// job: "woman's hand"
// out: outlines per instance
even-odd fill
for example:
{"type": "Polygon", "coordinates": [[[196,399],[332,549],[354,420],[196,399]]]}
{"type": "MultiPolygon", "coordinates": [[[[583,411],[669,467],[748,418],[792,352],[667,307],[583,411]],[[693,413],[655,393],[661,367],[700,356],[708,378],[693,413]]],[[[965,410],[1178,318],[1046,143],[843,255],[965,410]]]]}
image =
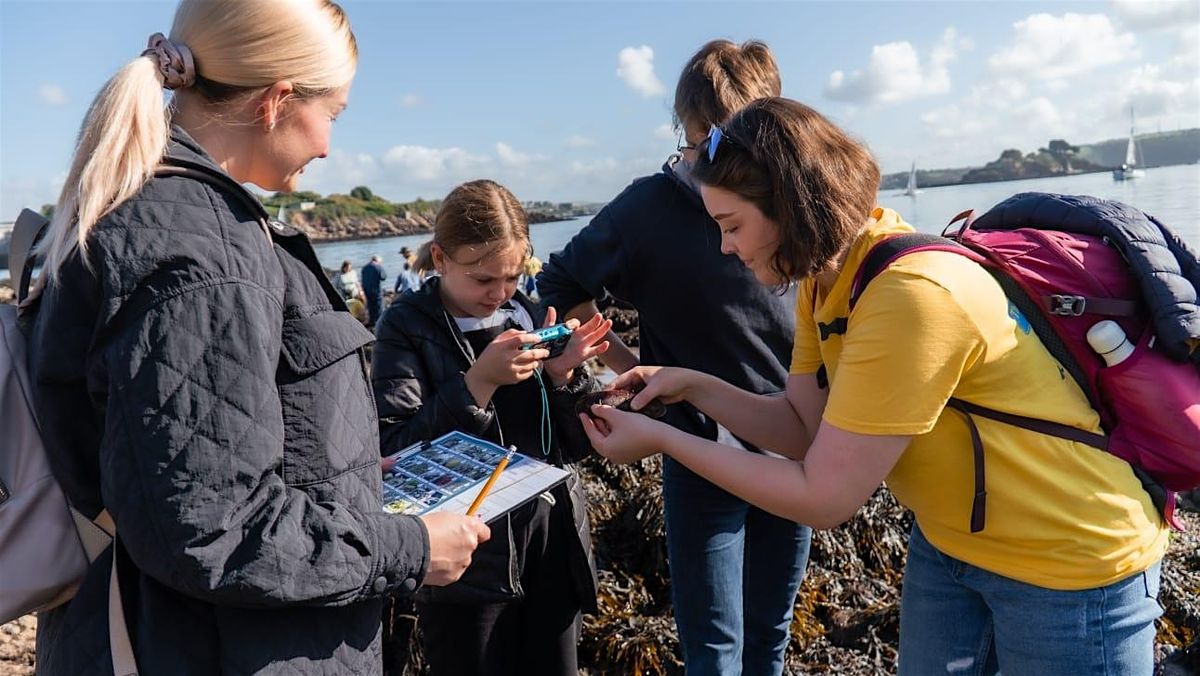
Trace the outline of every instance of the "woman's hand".
{"type": "Polygon", "coordinates": [[[629,404],[635,410],[639,410],[655,398],[667,405],[687,400],[690,388],[698,382],[701,374],[689,369],[678,367],[638,366],[618,376],[610,385],[610,389],[642,389],[629,404]]]}
{"type": "Polygon", "coordinates": [[[515,329],[509,329],[499,335],[488,344],[465,375],[467,386],[481,408],[486,406],[497,388],[521,382],[533,376],[541,361],[549,355],[548,350],[539,348],[526,350],[522,349],[523,345],[536,343],[537,339],[531,334],[515,329]]]}
{"type": "Polygon", "coordinates": [[[490,538],[490,530],[481,518],[446,512],[440,512],[420,517],[425,524],[428,533],[430,549],[429,561],[423,584],[433,586],[442,586],[450,584],[458,580],[470,564],[473,553],[478,546],[490,538]]]}
{"type": "MultiPolygon", "coordinates": [[[[613,324],[610,320],[606,320],[599,314],[595,314],[585,323],[581,325],[577,319],[570,319],[564,324],[572,330],[572,335],[565,349],[559,356],[544,362],[544,368],[554,386],[560,387],[571,381],[574,369],[593,357],[607,351],[610,343],[603,339],[613,324]]],[[[552,326],[557,318],[555,309],[551,306],[547,312],[544,326],[552,326]]]]}
{"type": "Polygon", "coordinates": [[[583,428],[594,448],[602,455],[611,461],[620,464],[634,462],[662,451],[669,436],[676,431],[670,426],[640,414],[621,411],[611,407],[597,405],[592,407],[592,416],[579,414],[583,428]]]}

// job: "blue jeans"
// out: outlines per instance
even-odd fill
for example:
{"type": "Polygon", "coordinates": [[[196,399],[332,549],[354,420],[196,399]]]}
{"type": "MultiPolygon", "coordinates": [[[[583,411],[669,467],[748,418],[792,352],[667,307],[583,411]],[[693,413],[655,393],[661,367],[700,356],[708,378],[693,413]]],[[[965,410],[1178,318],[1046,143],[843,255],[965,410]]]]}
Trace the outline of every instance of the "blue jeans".
{"type": "Polygon", "coordinates": [[[667,543],[674,613],[688,676],[728,675],[771,676],[781,674],[795,597],[807,564],[811,534],[810,528],[768,514],[718,488],[668,457],[664,458],[663,481],[667,543]]]}
{"type": "Polygon", "coordinates": [[[1161,564],[1104,587],[1075,591],[1053,590],[1027,584],[969,565],[935,550],[914,523],[903,581],[900,626],[899,676],[921,676],[932,674],[988,675],[1002,673],[1011,675],[1042,674],[1152,676],[1155,621],[1162,611],[1157,601],[1161,564]]]}

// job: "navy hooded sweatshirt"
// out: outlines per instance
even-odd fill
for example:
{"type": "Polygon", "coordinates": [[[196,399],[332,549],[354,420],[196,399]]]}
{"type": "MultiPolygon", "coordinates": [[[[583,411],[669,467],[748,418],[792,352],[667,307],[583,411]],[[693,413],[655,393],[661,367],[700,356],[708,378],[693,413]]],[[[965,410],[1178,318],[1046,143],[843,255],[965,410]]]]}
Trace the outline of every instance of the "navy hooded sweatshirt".
{"type": "MultiPolygon", "coordinates": [[[[782,295],[774,288],[762,285],[737,257],[720,253],[720,228],[705,210],[698,192],[687,180],[682,163],[669,161],[660,173],[636,180],[597,214],[559,253],[553,253],[537,280],[542,303],[565,312],[582,302],[611,296],[634,305],[639,314],[640,363],[647,365],[680,366],[708,373],[741,388],[758,393],[780,392],[785,387],[794,332],[794,292],[782,295]]],[[[715,440],[716,425],[687,405],[670,407],[669,419],[677,428],[715,440]]]]}

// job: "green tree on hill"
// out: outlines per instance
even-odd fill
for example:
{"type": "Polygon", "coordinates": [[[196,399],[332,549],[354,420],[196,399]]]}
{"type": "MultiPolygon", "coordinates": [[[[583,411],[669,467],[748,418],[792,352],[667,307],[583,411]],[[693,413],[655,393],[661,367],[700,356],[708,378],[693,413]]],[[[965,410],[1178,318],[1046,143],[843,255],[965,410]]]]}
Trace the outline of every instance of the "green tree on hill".
{"type": "Polygon", "coordinates": [[[373,201],[376,197],[369,187],[365,186],[357,186],[350,191],[350,196],[356,199],[368,202],[373,201]]]}
{"type": "Polygon", "coordinates": [[[1048,145],[1046,152],[1055,158],[1066,172],[1072,172],[1071,161],[1079,151],[1079,147],[1070,144],[1064,140],[1060,139],[1053,139],[1048,145]]]}

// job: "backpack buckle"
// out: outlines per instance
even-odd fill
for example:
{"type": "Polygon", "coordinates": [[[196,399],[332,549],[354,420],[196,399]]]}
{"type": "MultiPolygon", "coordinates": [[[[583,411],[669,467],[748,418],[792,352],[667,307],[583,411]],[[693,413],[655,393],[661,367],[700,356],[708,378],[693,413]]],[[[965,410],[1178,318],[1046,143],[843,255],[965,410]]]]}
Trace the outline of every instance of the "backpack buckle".
{"type": "Polygon", "coordinates": [[[1051,315],[1077,317],[1085,313],[1086,305],[1086,297],[1075,295],[1054,294],[1049,297],[1050,303],[1049,311],[1051,315]]]}

